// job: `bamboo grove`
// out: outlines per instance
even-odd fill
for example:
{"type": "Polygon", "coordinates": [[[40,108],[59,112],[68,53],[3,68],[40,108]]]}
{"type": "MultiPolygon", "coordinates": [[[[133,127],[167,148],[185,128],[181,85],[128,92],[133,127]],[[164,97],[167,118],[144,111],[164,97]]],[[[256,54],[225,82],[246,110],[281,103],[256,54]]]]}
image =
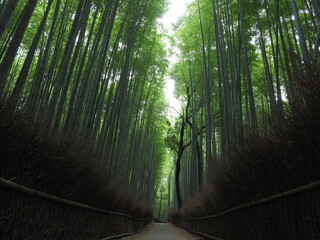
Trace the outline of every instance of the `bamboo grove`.
{"type": "Polygon", "coordinates": [[[315,0],[261,0],[257,1],[247,0],[215,0],[209,1],[195,0],[188,8],[188,14],[180,19],[175,25],[175,39],[179,52],[179,60],[170,71],[176,82],[176,95],[183,100],[183,107],[175,125],[169,130],[168,137],[169,146],[173,151],[176,157],[176,178],[181,178],[181,183],[176,184],[176,206],[180,208],[184,200],[194,195],[203,183],[204,176],[208,176],[217,167],[217,163],[225,163],[223,172],[227,170],[235,149],[245,149],[245,139],[252,134],[263,136],[273,131],[269,121],[285,119],[290,116],[291,106],[296,102],[300,101],[301,91],[296,81],[297,69],[304,63],[312,64],[318,62],[320,33],[320,3],[315,0]]]}
{"type": "Polygon", "coordinates": [[[0,8],[0,95],[15,105],[17,110],[26,110],[33,113],[35,122],[41,120],[46,135],[68,136],[83,144],[93,144],[96,152],[99,156],[94,164],[108,166],[134,191],[151,204],[153,200],[153,189],[164,154],[162,134],[165,120],[163,91],[164,81],[163,77],[168,64],[157,20],[165,11],[166,1],[148,0],[1,0],[0,8]]]}
{"type": "MultiPolygon", "coordinates": [[[[173,24],[175,34],[170,38],[177,49],[178,61],[169,70],[168,51],[163,40],[166,34],[159,20],[167,8],[167,0],[0,0],[0,98],[14,106],[15,111],[32,113],[31,122],[36,125],[41,122],[41,135],[65,137],[93,149],[97,157],[92,164],[102,168],[107,166],[132,190],[151,205],[156,205],[163,220],[172,202],[179,208],[208,182],[223,182],[220,193],[230,186],[229,196],[237,192],[238,182],[219,173],[232,172],[235,167],[246,172],[245,161],[241,157],[255,142],[247,141],[252,137],[266,149],[277,141],[271,143],[260,139],[284,130],[273,126],[284,122],[284,127],[299,126],[298,121],[291,125],[286,125],[289,120],[294,118],[297,103],[308,118],[308,126],[317,127],[317,106],[311,116],[305,111],[313,100],[306,96],[317,89],[304,88],[300,78],[306,74],[312,79],[319,76],[315,73],[307,74],[303,67],[319,64],[320,20],[320,4],[318,0],[194,0],[188,7],[188,13],[173,24]],[[166,116],[167,104],[163,93],[166,73],[175,81],[176,97],[181,100],[182,107],[173,124],[166,116]]],[[[306,131],[301,130],[294,140],[288,138],[282,155],[293,154],[292,147],[297,139],[304,139],[306,131]]],[[[236,203],[269,195],[262,190],[254,196],[248,194],[236,203]]],[[[200,197],[196,200],[213,205],[211,197],[200,197]]],[[[316,149],[317,141],[312,144],[308,144],[316,149]]],[[[271,167],[264,161],[261,166],[271,167]]],[[[262,162],[258,158],[255,168],[262,162]]],[[[271,179],[265,178],[265,182],[272,183],[271,179]]],[[[295,184],[307,183],[310,179],[295,184]]],[[[315,105],[318,97],[314,93],[315,105]]],[[[293,167],[284,160],[286,166],[293,167]]]]}

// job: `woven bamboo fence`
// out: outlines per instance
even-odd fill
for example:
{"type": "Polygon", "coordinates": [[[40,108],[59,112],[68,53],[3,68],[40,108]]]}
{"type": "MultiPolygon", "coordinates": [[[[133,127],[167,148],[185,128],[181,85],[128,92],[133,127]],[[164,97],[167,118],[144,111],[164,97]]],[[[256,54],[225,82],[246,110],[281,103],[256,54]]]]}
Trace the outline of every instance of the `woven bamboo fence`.
{"type": "Polygon", "coordinates": [[[170,219],[174,224],[181,227],[203,236],[207,239],[226,240],[320,240],[320,180],[307,185],[278,194],[272,196],[261,200],[255,201],[229,209],[225,211],[215,215],[205,217],[182,219],[170,219]]]}
{"type": "Polygon", "coordinates": [[[145,218],[141,219],[119,213],[107,211],[82,204],[70,201],[30,189],[6,180],[0,178],[0,240],[25,240],[29,239],[35,240],[52,239],[67,240],[75,239],[79,240],[84,239],[92,240],[97,239],[113,239],[132,234],[145,226],[151,222],[152,218],[145,218]]]}

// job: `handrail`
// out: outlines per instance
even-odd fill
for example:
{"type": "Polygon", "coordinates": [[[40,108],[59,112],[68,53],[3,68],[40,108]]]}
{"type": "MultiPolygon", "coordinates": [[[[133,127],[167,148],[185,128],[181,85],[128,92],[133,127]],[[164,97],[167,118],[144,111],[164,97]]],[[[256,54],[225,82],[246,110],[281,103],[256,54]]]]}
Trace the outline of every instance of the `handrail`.
{"type": "Polygon", "coordinates": [[[133,219],[136,220],[144,220],[147,218],[138,218],[128,215],[122,213],[114,212],[96,208],[88,205],[76,202],[62,198],[55,196],[26,187],[8,180],[1,178],[0,179],[0,186],[2,186],[15,190],[28,194],[40,197],[46,199],[61,203],[68,205],[77,207],[85,209],[93,210],[94,211],[112,215],[120,216],[133,219]]]}
{"type": "Polygon", "coordinates": [[[282,198],[297,194],[303,192],[311,190],[320,187],[320,180],[313,182],[293,189],[277,194],[271,196],[263,199],[251,202],[238,206],[231,208],[217,214],[204,217],[186,218],[180,219],[182,218],[176,218],[173,220],[183,221],[196,220],[200,220],[216,218],[221,216],[235,212],[241,210],[255,206],[260,205],[260,204],[272,201],[282,198]]]}

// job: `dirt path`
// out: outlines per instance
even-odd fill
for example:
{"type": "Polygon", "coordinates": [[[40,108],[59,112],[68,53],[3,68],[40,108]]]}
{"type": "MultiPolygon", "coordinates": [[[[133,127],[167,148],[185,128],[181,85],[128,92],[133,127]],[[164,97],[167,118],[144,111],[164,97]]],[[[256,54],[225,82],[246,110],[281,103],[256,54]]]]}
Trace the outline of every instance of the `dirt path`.
{"type": "Polygon", "coordinates": [[[155,223],[151,224],[141,232],[132,236],[124,238],[122,239],[129,240],[198,240],[203,239],[197,236],[194,236],[179,228],[169,223],[155,223]]]}

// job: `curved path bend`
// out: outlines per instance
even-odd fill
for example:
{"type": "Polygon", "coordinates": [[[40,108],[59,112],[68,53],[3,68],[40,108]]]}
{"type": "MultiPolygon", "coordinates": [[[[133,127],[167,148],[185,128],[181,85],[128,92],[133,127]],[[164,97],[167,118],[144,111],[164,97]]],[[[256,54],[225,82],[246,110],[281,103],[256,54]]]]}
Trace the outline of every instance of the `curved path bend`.
{"type": "Polygon", "coordinates": [[[185,231],[169,223],[152,223],[142,231],[140,233],[133,235],[129,237],[123,238],[125,240],[198,240],[203,239],[197,236],[192,235],[185,231]]]}

